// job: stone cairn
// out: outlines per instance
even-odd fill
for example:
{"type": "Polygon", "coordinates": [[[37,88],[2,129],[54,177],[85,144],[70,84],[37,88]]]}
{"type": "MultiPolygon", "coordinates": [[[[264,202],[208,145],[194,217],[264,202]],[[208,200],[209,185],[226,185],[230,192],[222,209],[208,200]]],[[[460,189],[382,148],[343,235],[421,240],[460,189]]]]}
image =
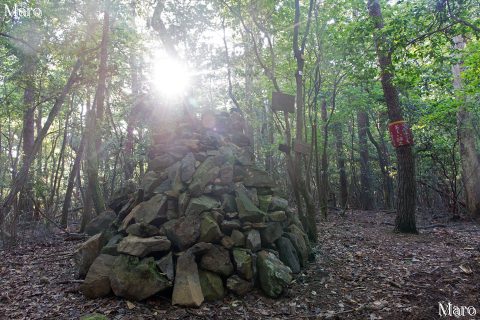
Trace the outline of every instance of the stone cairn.
{"type": "Polygon", "coordinates": [[[99,215],[87,227],[86,232],[93,236],[80,246],[75,255],[80,277],[86,277],[79,289],[90,299],[113,293],[117,296],[138,301],[159,293],[171,295],[172,305],[200,306],[203,301],[222,299],[227,290],[239,296],[246,295],[256,284],[268,297],[278,297],[292,280],[292,273],[298,273],[307,262],[310,251],[308,239],[295,212],[289,208],[287,200],[278,196],[274,181],[263,171],[253,165],[250,139],[244,132],[244,121],[238,112],[226,113],[205,113],[202,118],[178,121],[171,130],[158,130],[153,136],[153,146],[149,153],[149,167],[139,188],[128,187],[109,204],[111,209],[99,215]]]}

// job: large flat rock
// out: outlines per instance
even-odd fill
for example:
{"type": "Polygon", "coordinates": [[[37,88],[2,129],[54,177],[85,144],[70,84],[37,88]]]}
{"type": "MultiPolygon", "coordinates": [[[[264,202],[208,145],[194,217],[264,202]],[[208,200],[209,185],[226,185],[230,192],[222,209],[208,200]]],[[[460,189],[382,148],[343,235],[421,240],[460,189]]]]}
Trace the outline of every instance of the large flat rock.
{"type": "Polygon", "coordinates": [[[262,211],[257,207],[254,204],[251,200],[245,188],[241,185],[237,185],[235,189],[236,197],[235,199],[239,214],[239,218],[243,221],[254,222],[264,222],[266,218],[266,213],[262,211]]]}
{"type": "Polygon", "coordinates": [[[129,235],[121,240],[117,246],[117,250],[119,253],[123,253],[139,257],[143,257],[153,252],[160,252],[169,250],[171,246],[171,242],[167,238],[163,236],[156,236],[147,238],[143,238],[133,235],[129,235]]]}
{"type": "Polygon", "coordinates": [[[84,281],[80,286],[80,291],[88,298],[95,298],[102,297],[108,295],[111,291],[110,281],[109,276],[113,267],[116,258],[117,257],[105,254],[100,254],[94,261],[90,268],[86,277],[84,281]]]}
{"type": "Polygon", "coordinates": [[[204,300],[204,296],[202,290],[197,265],[195,261],[195,255],[191,253],[184,253],[178,258],[177,263],[175,280],[172,297],[172,304],[193,307],[197,307],[201,305],[204,300]]]}
{"type": "Polygon", "coordinates": [[[142,260],[136,257],[125,255],[119,255],[115,260],[112,270],[109,276],[112,290],[116,296],[118,296],[137,301],[143,300],[159,292],[171,287],[171,282],[159,272],[153,258],[146,258],[142,260]]]}
{"type": "Polygon", "coordinates": [[[275,298],[281,294],[286,286],[290,284],[293,279],[291,273],[291,269],[283,264],[273,253],[266,251],[260,251],[257,256],[257,265],[260,287],[267,296],[275,298]]]}

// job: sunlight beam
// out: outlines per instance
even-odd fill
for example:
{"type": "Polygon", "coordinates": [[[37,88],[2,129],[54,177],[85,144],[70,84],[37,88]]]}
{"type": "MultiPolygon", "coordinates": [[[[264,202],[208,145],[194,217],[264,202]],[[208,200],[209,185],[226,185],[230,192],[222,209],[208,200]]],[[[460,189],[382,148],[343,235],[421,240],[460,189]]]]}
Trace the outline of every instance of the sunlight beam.
{"type": "Polygon", "coordinates": [[[176,59],[168,57],[154,57],[152,64],[151,80],[154,88],[156,89],[161,96],[168,100],[175,100],[180,99],[186,95],[186,93],[190,86],[191,82],[191,73],[187,66],[182,62],[176,59]]]}

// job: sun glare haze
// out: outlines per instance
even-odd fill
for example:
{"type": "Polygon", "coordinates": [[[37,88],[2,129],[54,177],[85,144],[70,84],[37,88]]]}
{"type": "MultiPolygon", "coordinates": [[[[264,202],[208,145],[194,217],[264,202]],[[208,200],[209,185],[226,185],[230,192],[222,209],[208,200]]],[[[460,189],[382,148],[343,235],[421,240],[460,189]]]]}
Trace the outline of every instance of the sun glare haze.
{"type": "Polygon", "coordinates": [[[152,68],[151,79],[153,86],[160,94],[163,98],[170,100],[180,99],[186,94],[191,82],[191,73],[186,64],[176,59],[168,57],[156,57],[152,62],[152,68]]]}

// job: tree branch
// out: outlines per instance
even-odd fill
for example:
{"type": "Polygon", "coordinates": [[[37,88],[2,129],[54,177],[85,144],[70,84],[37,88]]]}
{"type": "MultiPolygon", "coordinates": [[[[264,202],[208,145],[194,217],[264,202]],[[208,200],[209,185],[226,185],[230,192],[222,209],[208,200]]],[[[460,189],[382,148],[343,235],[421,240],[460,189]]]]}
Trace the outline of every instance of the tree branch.
{"type": "Polygon", "coordinates": [[[458,17],[453,14],[451,9],[449,0],[446,1],[446,2],[449,15],[453,20],[457,22],[467,26],[473,29],[476,33],[480,33],[480,28],[467,21],[464,20],[458,17]]]}
{"type": "Polygon", "coordinates": [[[223,17],[222,22],[223,36],[223,40],[225,49],[225,56],[227,65],[228,83],[228,92],[229,96],[237,109],[241,110],[240,106],[233,92],[233,89],[231,77],[231,70],[230,61],[227,42],[226,39],[225,20],[223,17]]]}
{"type": "Polygon", "coordinates": [[[27,46],[34,51],[36,51],[37,50],[28,43],[28,42],[24,40],[10,35],[2,32],[0,32],[0,36],[1,36],[14,40],[23,44],[27,46]]]}

